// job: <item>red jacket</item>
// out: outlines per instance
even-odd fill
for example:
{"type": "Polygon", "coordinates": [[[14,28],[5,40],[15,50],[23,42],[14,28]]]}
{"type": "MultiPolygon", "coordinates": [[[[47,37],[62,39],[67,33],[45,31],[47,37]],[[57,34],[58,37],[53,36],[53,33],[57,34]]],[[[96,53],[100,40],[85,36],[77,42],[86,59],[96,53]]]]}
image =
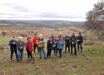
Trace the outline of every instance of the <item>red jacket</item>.
{"type": "Polygon", "coordinates": [[[34,36],[33,41],[33,45],[37,44],[38,38],[37,36],[34,36]]]}
{"type": "Polygon", "coordinates": [[[26,49],[30,51],[28,52],[32,52],[33,50],[33,45],[31,41],[29,43],[29,40],[26,44],[26,49]]]}

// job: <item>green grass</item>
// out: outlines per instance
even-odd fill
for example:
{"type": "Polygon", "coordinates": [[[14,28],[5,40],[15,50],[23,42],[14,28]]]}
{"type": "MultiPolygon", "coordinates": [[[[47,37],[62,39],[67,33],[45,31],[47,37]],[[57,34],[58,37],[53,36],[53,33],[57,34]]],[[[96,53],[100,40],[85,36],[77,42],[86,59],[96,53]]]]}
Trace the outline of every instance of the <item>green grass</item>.
{"type": "Polygon", "coordinates": [[[5,45],[3,44],[8,44],[8,43],[10,39],[10,37],[8,36],[0,36],[0,44],[5,45]]]}
{"type": "Polygon", "coordinates": [[[2,74],[5,73],[5,75],[9,75],[13,74],[18,75],[100,75],[104,70],[104,47],[100,46],[102,47],[90,46],[86,46],[88,47],[84,47],[84,52],[80,54],[77,55],[79,56],[71,56],[71,55],[67,53],[63,53],[63,57],[61,58],[60,58],[56,56],[52,55],[52,58],[51,58],[47,60],[41,59],[43,60],[39,60],[39,56],[38,53],[34,54],[35,62],[36,63],[27,63],[27,59],[26,54],[24,56],[23,63],[17,63],[16,61],[10,62],[9,61],[9,51],[6,50],[2,51],[2,53],[0,57],[2,56],[6,58],[4,59],[2,59],[0,66],[0,75],[4,75],[2,74]],[[75,66],[77,67],[74,67],[75,66]]]}
{"type": "MultiPolygon", "coordinates": [[[[27,64],[27,59],[26,50],[24,53],[24,58],[22,63],[17,63],[14,58],[14,61],[12,62],[10,62],[10,51],[8,49],[4,50],[0,50],[0,75],[104,75],[100,73],[104,72],[104,46],[96,45],[92,45],[90,46],[84,46],[84,50],[83,53],[80,53],[76,56],[72,56],[68,53],[64,53],[64,50],[63,53],[63,57],[61,58],[58,57],[53,54],[53,51],[52,53],[52,57],[46,60],[42,59],[41,61],[39,58],[39,54],[37,53],[33,54],[33,55],[35,59],[35,63],[32,62],[28,63],[27,64]]],[[[8,37],[4,36],[5,37],[0,37],[0,38],[4,39],[0,42],[7,43],[8,41],[8,37]]]]}

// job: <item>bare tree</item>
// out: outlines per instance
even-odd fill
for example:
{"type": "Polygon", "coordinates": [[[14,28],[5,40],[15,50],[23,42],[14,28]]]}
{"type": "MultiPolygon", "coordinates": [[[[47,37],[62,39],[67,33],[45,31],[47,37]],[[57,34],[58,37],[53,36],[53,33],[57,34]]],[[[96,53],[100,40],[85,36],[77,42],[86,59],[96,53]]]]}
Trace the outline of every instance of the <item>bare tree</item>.
{"type": "Polygon", "coordinates": [[[95,4],[93,9],[87,13],[87,19],[86,17],[87,20],[85,24],[85,26],[86,28],[100,33],[97,34],[101,34],[98,36],[102,37],[100,36],[104,36],[104,0],[101,0],[95,4]]]}

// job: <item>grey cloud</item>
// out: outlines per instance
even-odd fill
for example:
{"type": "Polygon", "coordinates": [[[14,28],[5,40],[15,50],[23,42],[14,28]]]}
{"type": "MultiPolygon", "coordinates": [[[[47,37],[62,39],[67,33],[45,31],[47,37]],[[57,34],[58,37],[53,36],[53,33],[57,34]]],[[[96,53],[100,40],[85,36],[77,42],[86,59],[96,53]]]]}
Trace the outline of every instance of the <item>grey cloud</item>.
{"type": "Polygon", "coordinates": [[[60,15],[55,13],[50,13],[44,12],[46,13],[41,13],[37,16],[41,17],[52,18],[83,18],[83,17],[71,15],[69,16],[60,15]]]}
{"type": "Polygon", "coordinates": [[[28,12],[29,10],[25,7],[15,3],[16,4],[12,3],[5,3],[7,4],[3,4],[3,5],[13,9],[14,10],[21,12],[28,12]]]}

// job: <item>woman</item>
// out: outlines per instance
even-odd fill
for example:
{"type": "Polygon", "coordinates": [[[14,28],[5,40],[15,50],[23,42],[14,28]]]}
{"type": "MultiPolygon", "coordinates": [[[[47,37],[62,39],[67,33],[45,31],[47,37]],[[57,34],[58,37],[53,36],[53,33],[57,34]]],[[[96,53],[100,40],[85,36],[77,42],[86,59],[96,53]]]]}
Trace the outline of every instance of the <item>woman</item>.
{"type": "Polygon", "coordinates": [[[44,59],[46,59],[46,55],[44,49],[44,39],[42,34],[39,35],[38,44],[38,51],[40,55],[40,60],[42,57],[42,53],[44,55],[44,59]]]}
{"type": "Polygon", "coordinates": [[[59,53],[60,57],[62,57],[62,51],[64,47],[64,43],[63,38],[59,38],[58,42],[57,43],[57,50],[59,53]]]}
{"type": "Polygon", "coordinates": [[[28,62],[29,61],[33,59],[32,53],[33,49],[33,44],[30,37],[28,37],[27,40],[26,45],[26,49],[28,58],[28,62]]]}
{"type": "Polygon", "coordinates": [[[22,61],[23,55],[24,46],[25,44],[23,40],[22,42],[22,37],[20,35],[19,40],[17,43],[17,58],[19,62],[22,61]]]}

